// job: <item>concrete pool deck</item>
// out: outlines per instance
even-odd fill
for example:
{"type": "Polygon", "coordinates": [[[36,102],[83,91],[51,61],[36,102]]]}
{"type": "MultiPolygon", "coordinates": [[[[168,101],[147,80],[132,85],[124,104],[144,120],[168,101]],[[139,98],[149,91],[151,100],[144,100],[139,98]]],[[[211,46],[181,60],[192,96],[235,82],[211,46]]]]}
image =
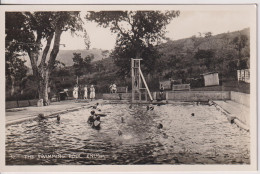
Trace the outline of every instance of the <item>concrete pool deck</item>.
{"type": "Polygon", "coordinates": [[[76,102],[73,100],[69,100],[51,103],[51,105],[42,107],[33,106],[20,108],[6,109],[6,118],[5,116],[6,122],[5,120],[7,126],[8,125],[28,120],[37,118],[38,114],[41,113],[45,115],[46,117],[68,112],[77,110],[82,108],[91,106],[98,102],[100,103],[103,101],[99,99],[99,100],[88,101],[78,100],[80,101],[76,102]]]}

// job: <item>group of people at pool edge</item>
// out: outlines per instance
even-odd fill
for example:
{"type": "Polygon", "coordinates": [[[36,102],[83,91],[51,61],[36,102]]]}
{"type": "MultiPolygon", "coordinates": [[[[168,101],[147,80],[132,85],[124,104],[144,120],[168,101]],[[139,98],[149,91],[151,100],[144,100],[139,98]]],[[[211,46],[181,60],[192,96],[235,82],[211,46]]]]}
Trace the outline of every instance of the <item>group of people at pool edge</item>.
{"type": "MultiPolygon", "coordinates": [[[[83,99],[88,99],[88,94],[89,92],[89,97],[91,100],[91,102],[94,98],[95,100],[95,89],[94,85],[91,85],[89,89],[88,90],[88,86],[86,85],[83,87],[82,87],[77,84],[74,86],[73,93],[73,98],[75,99],[79,99],[81,95],[82,97],[83,95],[83,99]],[[83,90],[81,89],[79,88],[83,88],[83,90]]],[[[114,83],[109,86],[110,93],[117,93],[117,87],[115,83],[114,83]]]]}
{"type": "MultiPolygon", "coordinates": [[[[73,90],[73,95],[74,99],[78,99],[79,97],[79,91],[83,91],[82,90],[80,90],[78,85],[76,84],[73,90]]],[[[89,92],[89,97],[91,100],[91,102],[94,98],[95,100],[95,90],[94,85],[91,85],[89,89],[90,93],[89,92]]],[[[83,89],[84,92],[83,93],[83,99],[88,99],[88,87],[86,84],[83,89]]]]}

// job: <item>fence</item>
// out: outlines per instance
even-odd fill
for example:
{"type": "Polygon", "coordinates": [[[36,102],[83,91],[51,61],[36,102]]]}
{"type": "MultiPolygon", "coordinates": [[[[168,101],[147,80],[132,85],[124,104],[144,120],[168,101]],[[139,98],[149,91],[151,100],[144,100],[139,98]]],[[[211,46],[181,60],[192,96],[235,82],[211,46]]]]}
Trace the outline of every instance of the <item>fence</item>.
{"type": "Polygon", "coordinates": [[[127,93],[128,91],[128,87],[117,87],[117,93],[127,93]]]}
{"type": "Polygon", "coordinates": [[[231,99],[229,91],[184,91],[179,91],[177,92],[167,92],[166,95],[166,100],[184,101],[200,101],[217,100],[229,100],[231,99]]]}
{"type": "Polygon", "coordinates": [[[37,104],[38,99],[33,99],[31,100],[24,100],[10,101],[6,101],[6,105],[5,108],[8,109],[21,107],[36,106],[37,104]]]}
{"type": "Polygon", "coordinates": [[[250,83],[250,70],[248,69],[244,69],[242,70],[237,70],[237,75],[238,81],[243,81],[247,83],[250,83]]]}
{"type": "Polygon", "coordinates": [[[177,85],[172,85],[172,90],[175,91],[188,90],[190,91],[190,84],[179,84],[177,85]]]}

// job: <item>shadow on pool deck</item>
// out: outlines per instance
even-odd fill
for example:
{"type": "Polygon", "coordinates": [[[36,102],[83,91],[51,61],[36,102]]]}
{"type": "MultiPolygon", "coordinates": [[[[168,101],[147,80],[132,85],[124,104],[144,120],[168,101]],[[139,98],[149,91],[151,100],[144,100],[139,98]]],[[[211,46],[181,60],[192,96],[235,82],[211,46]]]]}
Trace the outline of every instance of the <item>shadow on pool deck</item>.
{"type": "Polygon", "coordinates": [[[33,119],[37,117],[39,113],[42,113],[45,114],[43,115],[48,117],[49,116],[61,113],[63,113],[80,109],[81,108],[90,106],[98,102],[103,102],[100,100],[86,101],[82,102],[84,101],[75,102],[75,100],[66,100],[68,101],[54,102],[50,104],[52,105],[41,107],[33,106],[27,107],[10,109],[6,109],[6,125],[12,124],[23,121],[33,119]]]}

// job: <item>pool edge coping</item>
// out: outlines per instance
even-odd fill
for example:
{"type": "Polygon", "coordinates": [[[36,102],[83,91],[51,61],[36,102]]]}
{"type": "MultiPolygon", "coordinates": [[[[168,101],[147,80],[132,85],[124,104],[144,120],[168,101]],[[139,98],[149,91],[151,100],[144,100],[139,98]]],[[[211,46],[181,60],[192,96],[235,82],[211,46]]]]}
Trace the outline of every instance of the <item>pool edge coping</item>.
{"type": "Polygon", "coordinates": [[[213,101],[214,104],[217,109],[221,111],[224,115],[226,115],[227,118],[230,123],[234,122],[238,127],[244,129],[246,131],[250,132],[250,128],[244,123],[236,117],[236,116],[229,112],[225,109],[223,108],[215,102],[213,101]]]}
{"type": "MultiPolygon", "coordinates": [[[[15,124],[20,123],[25,121],[36,120],[38,115],[30,115],[30,116],[19,119],[12,120],[8,121],[5,123],[5,127],[15,124]]],[[[67,109],[62,110],[55,112],[50,113],[46,115],[43,115],[47,118],[51,118],[56,115],[58,114],[62,114],[70,112],[76,111],[80,109],[88,107],[89,106],[82,106],[78,107],[67,109]]]]}

